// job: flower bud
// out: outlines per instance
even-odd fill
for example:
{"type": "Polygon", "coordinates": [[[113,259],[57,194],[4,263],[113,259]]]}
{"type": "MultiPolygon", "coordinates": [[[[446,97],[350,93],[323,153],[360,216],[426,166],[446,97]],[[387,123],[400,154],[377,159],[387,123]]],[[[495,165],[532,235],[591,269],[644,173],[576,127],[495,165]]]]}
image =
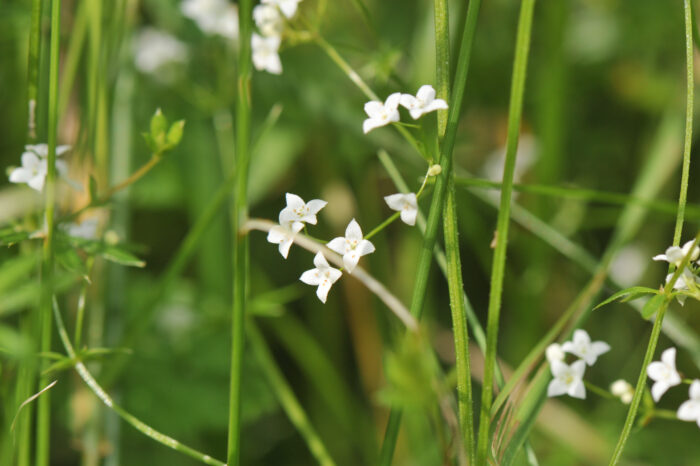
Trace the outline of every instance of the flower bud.
{"type": "Polygon", "coordinates": [[[439,175],[442,171],[442,167],[438,164],[433,164],[429,169],[427,174],[430,177],[439,175]]]}

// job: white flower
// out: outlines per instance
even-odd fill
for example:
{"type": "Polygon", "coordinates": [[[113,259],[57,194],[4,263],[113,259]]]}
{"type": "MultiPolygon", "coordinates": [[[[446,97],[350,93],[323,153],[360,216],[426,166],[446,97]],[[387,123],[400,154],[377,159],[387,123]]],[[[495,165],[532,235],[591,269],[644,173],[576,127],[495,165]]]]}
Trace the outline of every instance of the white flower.
{"type": "Polygon", "coordinates": [[[253,32],[251,42],[253,63],[256,69],[260,71],[264,70],[270,73],[278,75],[282,73],[282,66],[278,52],[281,40],[280,36],[263,37],[253,32]]]}
{"type": "Polygon", "coordinates": [[[634,388],[626,380],[620,379],[612,383],[610,387],[610,391],[614,396],[619,398],[625,404],[630,404],[633,398],[634,394],[634,388]]]}
{"type": "Polygon", "coordinates": [[[296,12],[298,4],[301,0],[262,0],[262,4],[267,4],[277,6],[281,11],[287,18],[292,18],[296,12]]]}
{"type": "Polygon", "coordinates": [[[654,401],[658,402],[661,397],[670,387],[675,386],[681,383],[681,378],[676,369],[675,364],[676,348],[669,348],[661,354],[661,361],[655,361],[650,363],[647,368],[647,375],[655,382],[651,390],[654,401]]]}
{"type": "Polygon", "coordinates": [[[370,101],[365,104],[364,109],[369,118],[363,122],[363,132],[366,134],[372,130],[386,125],[393,122],[398,122],[400,118],[398,107],[401,96],[399,92],[389,95],[384,103],[377,101],[370,101]]]}
{"type": "Polygon", "coordinates": [[[677,416],[680,420],[687,421],[695,421],[700,428],[700,380],[695,379],[690,386],[689,391],[690,399],[681,404],[677,412],[677,416]]]}
{"type": "Polygon", "coordinates": [[[288,256],[289,251],[294,239],[295,234],[299,232],[303,227],[305,225],[301,222],[287,221],[284,220],[282,213],[280,213],[280,225],[272,227],[268,233],[267,242],[279,244],[279,253],[286,259],[288,256]]]}
{"type": "Polygon", "coordinates": [[[408,94],[402,94],[400,98],[400,104],[409,110],[410,115],[414,120],[420,118],[423,114],[438,110],[439,109],[447,109],[448,107],[447,103],[442,99],[435,99],[436,91],[431,85],[424,85],[419,88],[416,96],[408,94]]]}
{"type": "Polygon", "coordinates": [[[315,225],[317,221],[316,215],[321,209],[327,205],[326,201],[315,199],[305,203],[301,197],[291,193],[286,193],[286,198],[287,206],[279,213],[279,220],[281,225],[289,225],[289,228],[294,231],[299,231],[303,228],[303,224],[307,223],[315,225]]]}
{"type": "MultiPolygon", "coordinates": [[[[673,290],[685,291],[689,291],[691,286],[693,286],[699,282],[700,282],[700,278],[693,274],[691,270],[687,266],[673,284],[673,290]]],[[[684,305],[687,296],[680,294],[675,297],[681,305],[684,305]]],[[[672,279],[674,274],[672,273],[666,276],[665,283],[668,283],[672,279]]]]}
{"type": "MultiPolygon", "coordinates": [[[[48,158],[48,145],[45,143],[41,143],[39,144],[29,145],[25,145],[25,150],[33,153],[42,158],[48,158]]],[[[56,156],[60,156],[65,153],[71,149],[71,145],[58,145],[56,148],[56,156]]]]}
{"type": "Polygon", "coordinates": [[[327,244],[328,248],[343,256],[343,262],[347,272],[351,274],[359,261],[360,257],[371,253],[375,251],[375,247],[370,241],[363,239],[363,235],[360,226],[353,218],[346,228],[345,237],[336,237],[327,244]]]}
{"type": "MultiPolygon", "coordinates": [[[[676,246],[672,246],[666,249],[665,254],[661,254],[653,257],[653,260],[658,261],[665,261],[678,267],[679,267],[684,257],[689,253],[694,241],[692,240],[685,243],[682,248],[676,246]]],[[[700,249],[697,245],[693,250],[690,259],[691,262],[697,260],[700,255],[700,249]]]]}
{"type": "MultiPolygon", "coordinates": [[[[48,148],[47,144],[25,145],[25,152],[21,155],[22,166],[16,168],[10,173],[9,180],[13,183],[26,183],[33,189],[40,192],[43,190],[48,169],[48,164],[47,160],[48,154],[48,148]]],[[[56,160],[56,168],[59,175],[63,176],[66,180],[70,182],[67,178],[68,168],[67,164],[61,160],[56,160]]],[[[56,156],[59,156],[71,149],[69,145],[61,145],[56,147],[56,156]]]]}
{"type": "Polygon", "coordinates": [[[184,0],[181,4],[181,12],[187,17],[193,20],[204,33],[211,35],[219,35],[234,40],[238,38],[238,13],[237,6],[231,3],[227,0],[184,0]]]}
{"type": "Polygon", "coordinates": [[[563,362],[555,360],[551,362],[551,369],[554,379],[548,384],[547,395],[551,397],[567,394],[572,397],[576,398],[585,399],[586,394],[584,384],[582,379],[586,368],[586,363],[582,360],[578,360],[569,366],[563,362]]]}
{"type": "Polygon", "coordinates": [[[185,45],[174,37],[164,32],[148,27],[141,30],[135,38],[134,45],[135,65],[139,71],[149,74],[155,74],[161,68],[170,63],[182,63],[186,61],[187,57],[187,49],[185,45]]]}
{"type": "Polygon", "coordinates": [[[386,204],[393,210],[400,211],[401,220],[405,223],[411,226],[415,225],[416,218],[418,210],[417,201],[417,197],[415,193],[411,193],[403,194],[399,193],[384,197],[386,204]]]}
{"type": "Polygon", "coordinates": [[[585,330],[577,329],[574,333],[572,342],[566,342],[562,345],[562,349],[566,352],[573,354],[583,359],[588,365],[592,366],[596,361],[599,356],[609,351],[610,347],[608,344],[602,341],[591,342],[589,335],[585,330]]]}
{"type": "Polygon", "coordinates": [[[69,236],[73,237],[86,239],[90,240],[92,239],[96,239],[97,235],[98,219],[93,217],[84,220],[78,224],[74,223],[70,223],[65,225],[64,229],[69,236]]]}
{"type": "Polygon", "coordinates": [[[550,364],[554,361],[558,361],[562,362],[565,358],[565,353],[561,346],[557,343],[552,343],[547,347],[546,352],[546,357],[550,364]]]}
{"type": "Polygon", "coordinates": [[[284,24],[278,8],[268,4],[261,4],[253,8],[252,14],[259,31],[260,31],[263,36],[277,36],[281,34],[284,24]]]}
{"type": "Polygon", "coordinates": [[[314,262],[315,268],[306,271],[301,275],[300,280],[308,285],[318,286],[316,293],[319,299],[324,303],[325,303],[329,291],[333,283],[334,283],[341,277],[342,273],[341,271],[330,266],[321,252],[318,252],[314,258],[314,262]]]}

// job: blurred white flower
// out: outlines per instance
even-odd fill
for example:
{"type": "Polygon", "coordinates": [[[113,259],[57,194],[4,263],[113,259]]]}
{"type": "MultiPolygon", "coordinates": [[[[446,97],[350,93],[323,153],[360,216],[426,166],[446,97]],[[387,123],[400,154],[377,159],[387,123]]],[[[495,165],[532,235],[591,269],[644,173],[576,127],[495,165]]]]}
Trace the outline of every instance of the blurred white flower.
{"type": "Polygon", "coordinates": [[[557,343],[552,343],[547,347],[546,352],[546,358],[551,365],[553,361],[558,361],[562,362],[565,358],[565,353],[561,346],[557,343]]]}
{"type": "Polygon", "coordinates": [[[664,351],[661,355],[661,361],[655,361],[650,363],[647,368],[647,374],[651,379],[655,381],[651,390],[654,401],[658,402],[661,397],[670,387],[675,386],[681,383],[681,378],[676,369],[675,363],[676,353],[676,349],[672,347],[664,351]]]}
{"type": "Polygon", "coordinates": [[[187,59],[187,49],[184,43],[178,40],[174,37],[164,32],[148,27],[141,30],[137,35],[134,42],[135,65],[139,71],[149,74],[156,74],[163,66],[173,63],[184,63],[187,59]]]}
{"type": "MultiPolygon", "coordinates": [[[[43,143],[42,144],[26,145],[25,150],[21,156],[22,166],[13,169],[9,176],[9,181],[13,183],[26,183],[33,189],[40,192],[43,190],[48,169],[48,145],[43,143]]],[[[67,164],[61,160],[56,160],[56,169],[59,175],[63,177],[73,186],[73,182],[67,178],[68,170],[67,164]]],[[[70,150],[70,146],[66,145],[61,145],[56,147],[56,156],[59,156],[70,150]]]]}
{"type": "Polygon", "coordinates": [[[687,421],[695,421],[700,428],[700,380],[695,379],[691,384],[689,390],[689,395],[690,399],[681,404],[677,412],[677,416],[680,420],[687,421]]]}
{"type": "Polygon", "coordinates": [[[282,32],[284,24],[282,17],[280,14],[279,9],[274,6],[267,4],[260,4],[253,8],[253,17],[258,29],[263,36],[279,36],[282,32]]]}
{"type": "Polygon", "coordinates": [[[330,266],[321,252],[318,252],[314,258],[314,262],[315,268],[306,271],[301,275],[300,280],[305,283],[314,286],[318,286],[316,293],[319,299],[324,303],[326,302],[327,296],[332,284],[336,282],[342,275],[341,271],[330,266]]]}
{"type": "Polygon", "coordinates": [[[609,351],[610,347],[608,344],[602,341],[591,342],[590,337],[586,331],[581,329],[574,330],[573,341],[563,343],[562,347],[563,351],[573,354],[583,359],[588,365],[592,366],[596,361],[599,356],[609,351]]]}
{"type": "Polygon", "coordinates": [[[648,264],[648,257],[640,247],[636,245],[629,245],[622,248],[615,256],[610,267],[610,276],[617,282],[627,287],[638,284],[648,264]]]}
{"type": "Polygon", "coordinates": [[[238,39],[238,10],[236,5],[226,0],[184,0],[181,4],[181,12],[187,17],[193,20],[204,33],[210,35],[218,35],[233,40],[238,39]]]}
{"type": "Polygon", "coordinates": [[[383,197],[387,204],[392,210],[399,211],[401,219],[403,222],[411,226],[415,225],[418,210],[417,209],[417,197],[415,193],[399,193],[383,197]]]}
{"type": "MultiPolygon", "coordinates": [[[[694,241],[692,240],[685,243],[682,248],[675,246],[668,247],[664,254],[657,255],[653,257],[653,260],[658,261],[665,261],[678,267],[679,267],[684,257],[690,253],[690,249],[693,245],[694,241]]],[[[700,249],[697,245],[693,250],[690,256],[690,262],[695,261],[700,257],[700,249]]]]}
{"type": "Polygon", "coordinates": [[[625,380],[619,379],[612,383],[610,387],[610,391],[614,396],[619,398],[623,404],[630,404],[633,398],[634,394],[634,387],[625,380]]]}
{"type": "Polygon", "coordinates": [[[583,380],[586,364],[584,360],[578,360],[569,366],[563,362],[554,360],[550,364],[552,375],[554,376],[553,380],[548,384],[547,395],[551,397],[567,394],[572,397],[581,399],[585,399],[586,394],[583,380]]]}
{"type": "Polygon", "coordinates": [[[294,239],[295,234],[299,232],[303,228],[304,224],[300,222],[290,221],[289,220],[285,221],[282,214],[280,212],[279,225],[272,227],[268,233],[267,240],[269,243],[279,244],[279,253],[286,259],[288,256],[289,251],[294,239]]]}
{"type": "Polygon", "coordinates": [[[78,224],[74,223],[69,223],[65,225],[64,230],[69,236],[91,240],[97,238],[97,230],[99,222],[97,218],[92,217],[84,220],[78,224]]]}
{"type": "Polygon", "coordinates": [[[291,193],[286,193],[286,198],[287,206],[280,212],[279,217],[280,224],[288,226],[293,231],[300,231],[306,223],[315,225],[317,222],[316,214],[327,205],[326,201],[315,199],[305,203],[301,197],[291,193]]]}
{"type": "MultiPolygon", "coordinates": [[[[695,285],[700,283],[700,278],[695,275],[688,267],[685,267],[681,274],[676,280],[673,285],[673,290],[685,291],[689,291],[691,287],[695,287],[695,285]]],[[[680,294],[675,297],[681,305],[684,305],[687,296],[680,294]]],[[[674,272],[666,275],[665,283],[669,283],[669,281],[673,278],[674,272]]]]}
{"type": "Polygon", "coordinates": [[[372,130],[386,125],[393,122],[398,122],[400,118],[398,107],[401,98],[401,94],[397,92],[388,96],[384,103],[377,101],[370,101],[365,104],[364,109],[369,118],[366,119],[363,123],[363,132],[366,134],[372,130]]]}
{"type": "Polygon", "coordinates": [[[409,110],[410,115],[414,120],[420,118],[423,114],[438,110],[439,109],[447,109],[448,106],[444,99],[435,99],[436,93],[435,89],[430,85],[424,85],[419,88],[416,96],[408,94],[402,94],[400,98],[400,104],[409,110]]]}
{"type": "Polygon", "coordinates": [[[292,18],[296,12],[298,7],[298,3],[302,0],[262,0],[262,3],[265,4],[273,5],[279,8],[282,13],[288,18],[292,18]]]}
{"type": "Polygon", "coordinates": [[[266,71],[272,74],[282,74],[282,64],[278,52],[281,40],[280,36],[263,37],[253,32],[251,42],[253,63],[257,71],[266,71]]]}
{"type": "Polygon", "coordinates": [[[343,256],[343,262],[347,272],[351,274],[359,261],[360,257],[371,253],[375,251],[375,247],[370,241],[363,239],[363,235],[360,226],[353,218],[346,228],[345,237],[336,237],[327,244],[328,248],[343,256]]]}
{"type": "MultiPolygon", "coordinates": [[[[531,134],[521,134],[519,138],[513,180],[518,183],[537,160],[537,155],[538,147],[536,139],[531,134]]],[[[505,162],[506,149],[505,145],[487,155],[482,171],[484,176],[490,180],[499,182],[502,180],[505,162]]],[[[499,196],[496,192],[495,198],[499,196]]]]}

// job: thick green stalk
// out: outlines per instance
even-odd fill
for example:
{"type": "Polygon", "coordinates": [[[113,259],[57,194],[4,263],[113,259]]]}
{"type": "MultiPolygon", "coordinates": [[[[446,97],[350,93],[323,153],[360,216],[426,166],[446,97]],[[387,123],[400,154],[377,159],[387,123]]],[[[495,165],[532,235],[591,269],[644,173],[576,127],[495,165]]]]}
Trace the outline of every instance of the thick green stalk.
{"type": "Polygon", "coordinates": [[[251,63],[252,0],[240,0],[239,5],[239,15],[240,45],[238,61],[238,92],[236,102],[236,184],[232,216],[233,280],[232,336],[231,347],[229,410],[227,461],[228,466],[235,466],[239,465],[240,449],[241,382],[245,332],[244,330],[245,322],[249,245],[248,236],[239,234],[240,228],[246,220],[248,211],[247,200],[250,143],[251,98],[250,100],[251,63]]]}
{"type": "Polygon", "coordinates": [[[503,284],[504,277],[510,212],[510,205],[522,110],[532,22],[535,0],[522,0],[515,51],[509,113],[505,164],[503,178],[503,185],[497,223],[496,242],[493,258],[487,326],[487,345],[485,360],[477,454],[477,465],[486,464],[488,453],[491,405],[493,398],[493,379],[503,284]]]}
{"type": "MultiPolygon", "coordinates": [[[[677,219],[674,232],[673,245],[679,245],[683,227],[688,185],[692,139],[694,95],[693,40],[693,20],[690,0],[684,0],[685,39],[686,63],[686,120],[682,170],[677,219]]],[[[628,411],[627,417],[609,465],[616,465],[619,461],[631,431],[646,383],[646,370],[654,354],[660,333],[666,309],[669,303],[668,298],[658,311],[636,387],[634,397],[628,411]]],[[[672,279],[666,286],[665,293],[669,294],[675,280],[672,279]]],[[[686,262],[685,259],[672,278],[677,279],[681,270],[686,262]]]]}
{"type": "MultiPolygon", "coordinates": [[[[470,464],[474,464],[475,460],[473,414],[473,406],[469,349],[469,339],[459,246],[457,210],[454,182],[454,170],[448,174],[446,198],[445,202],[443,227],[447,267],[447,277],[455,348],[458,412],[463,444],[470,464]]],[[[435,0],[434,5],[435,38],[436,48],[436,75],[437,97],[449,101],[450,80],[449,19],[447,0],[435,0]]],[[[440,110],[437,115],[439,139],[444,136],[447,123],[447,111],[440,110]]],[[[444,156],[452,158],[452,152],[444,156]]]]}
{"type": "MultiPolygon", "coordinates": [[[[472,47],[480,4],[480,0],[471,0],[468,7],[466,20],[460,47],[460,52],[454,82],[453,90],[449,105],[449,111],[445,134],[442,142],[440,163],[442,167],[442,172],[436,182],[425,232],[423,245],[420,254],[410,311],[418,320],[422,314],[426,294],[428,277],[433,255],[440,218],[443,212],[447,178],[451,173],[452,155],[470,62],[472,47]]],[[[384,440],[380,454],[380,464],[386,466],[391,463],[398,435],[401,419],[401,412],[397,409],[392,409],[387,425],[384,440]]]]}
{"type": "MultiPolygon", "coordinates": [[[[41,278],[40,321],[41,342],[40,351],[48,353],[51,349],[52,320],[51,315],[51,300],[53,295],[54,265],[54,216],[56,192],[56,155],[58,116],[58,79],[60,52],[60,18],[61,4],[60,0],[52,0],[51,17],[50,60],[48,118],[48,145],[47,172],[44,189],[45,193],[45,221],[46,235],[43,246],[43,254],[41,278]]],[[[38,401],[37,415],[36,462],[37,466],[45,466],[49,465],[50,447],[50,393],[45,393],[38,401]]],[[[48,375],[41,375],[39,385],[43,387],[49,384],[48,375]]]]}

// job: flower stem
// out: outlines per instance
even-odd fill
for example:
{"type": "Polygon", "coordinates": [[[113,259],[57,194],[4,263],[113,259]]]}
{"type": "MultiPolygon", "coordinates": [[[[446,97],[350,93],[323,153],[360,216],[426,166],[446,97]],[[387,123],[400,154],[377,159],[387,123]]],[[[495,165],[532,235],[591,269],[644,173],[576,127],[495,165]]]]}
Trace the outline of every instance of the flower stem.
{"type": "Polygon", "coordinates": [[[496,242],[493,258],[487,326],[487,345],[486,349],[477,452],[477,465],[486,464],[489,441],[490,415],[493,396],[493,379],[501,303],[505,267],[510,211],[510,205],[522,110],[532,22],[535,0],[523,0],[520,12],[512,79],[505,164],[503,178],[503,185],[497,223],[496,242]]]}
{"type": "MultiPolygon", "coordinates": [[[[690,164],[693,121],[694,91],[693,46],[693,24],[690,0],[684,0],[685,40],[686,62],[686,121],[681,182],[678,205],[678,210],[673,241],[674,246],[679,246],[683,226],[687,194],[690,164]]],[[[609,465],[616,465],[619,461],[631,431],[642,396],[646,381],[646,369],[652,358],[657,344],[664,316],[671,299],[666,299],[657,314],[652,331],[632,401],[620,436],[609,465]]],[[[665,288],[663,293],[668,296],[673,289],[673,285],[687,262],[688,254],[665,288]]]]}
{"type": "Polygon", "coordinates": [[[241,391],[242,363],[244,350],[246,297],[248,276],[249,248],[248,236],[239,234],[240,228],[247,219],[248,211],[247,198],[250,149],[251,99],[250,101],[251,65],[252,0],[240,0],[239,5],[239,25],[240,35],[238,63],[238,85],[236,103],[236,151],[235,170],[236,182],[231,219],[232,223],[233,275],[233,305],[232,310],[229,412],[227,458],[227,466],[238,466],[240,457],[241,391]]]}
{"type": "Polygon", "coordinates": [[[41,26],[41,22],[42,0],[32,0],[31,19],[29,42],[28,67],[28,77],[27,81],[28,85],[27,97],[28,113],[28,124],[27,128],[29,141],[34,142],[37,136],[36,131],[36,110],[38,95],[38,89],[40,58],[41,26]]]}
{"type": "MultiPolygon", "coordinates": [[[[51,302],[53,294],[54,266],[54,216],[56,193],[56,155],[58,116],[58,82],[60,51],[60,20],[61,4],[60,0],[52,0],[51,7],[50,65],[49,76],[48,131],[48,143],[47,172],[45,184],[45,216],[46,234],[43,245],[41,280],[40,313],[40,352],[47,352],[51,351],[52,321],[51,302]]],[[[47,391],[38,401],[37,413],[36,454],[36,466],[45,466],[49,465],[50,451],[50,395],[47,391]]],[[[44,387],[50,382],[47,375],[43,373],[39,380],[39,386],[44,387]]],[[[46,361],[43,366],[47,367],[50,362],[46,361]]]]}

